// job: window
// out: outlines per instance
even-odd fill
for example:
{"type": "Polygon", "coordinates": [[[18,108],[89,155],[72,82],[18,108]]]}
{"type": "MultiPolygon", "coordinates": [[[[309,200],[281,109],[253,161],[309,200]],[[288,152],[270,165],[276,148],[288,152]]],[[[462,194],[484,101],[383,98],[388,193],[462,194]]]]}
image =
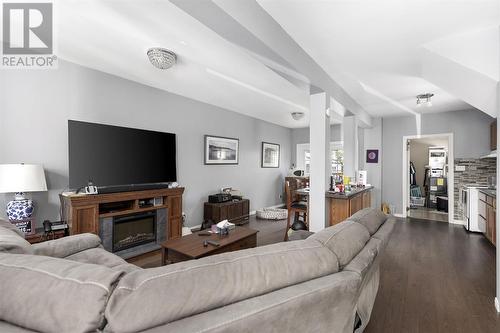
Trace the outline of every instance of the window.
{"type": "Polygon", "coordinates": [[[334,175],[336,179],[337,178],[342,175],[343,175],[343,166],[344,168],[343,161],[343,149],[338,149],[332,148],[331,151],[331,161],[332,175],[334,175]]]}
{"type": "MultiPolygon", "coordinates": [[[[343,147],[343,142],[339,141],[339,142],[330,142],[331,162],[331,174],[335,176],[339,176],[343,174],[343,154],[344,156],[343,147]]],[[[300,170],[304,170],[305,175],[310,175],[310,164],[311,160],[310,149],[310,144],[297,144],[296,167],[300,170]]]]}

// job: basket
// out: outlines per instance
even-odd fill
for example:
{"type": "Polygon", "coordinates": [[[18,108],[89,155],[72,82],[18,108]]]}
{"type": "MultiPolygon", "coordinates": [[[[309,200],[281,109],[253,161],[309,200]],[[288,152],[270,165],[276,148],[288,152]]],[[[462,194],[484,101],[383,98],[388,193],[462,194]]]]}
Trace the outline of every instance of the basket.
{"type": "Polygon", "coordinates": [[[425,207],[425,198],[423,197],[410,197],[410,206],[413,207],[425,207]]]}
{"type": "Polygon", "coordinates": [[[257,210],[256,214],[258,219],[275,220],[282,220],[287,218],[288,216],[288,210],[286,209],[274,208],[265,208],[261,210],[257,210]]]}

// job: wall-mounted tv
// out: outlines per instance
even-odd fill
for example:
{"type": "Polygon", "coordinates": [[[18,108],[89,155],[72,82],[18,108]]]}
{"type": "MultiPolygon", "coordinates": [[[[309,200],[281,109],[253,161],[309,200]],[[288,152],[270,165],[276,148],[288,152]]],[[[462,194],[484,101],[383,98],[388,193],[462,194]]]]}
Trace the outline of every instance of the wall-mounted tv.
{"type": "Polygon", "coordinates": [[[177,181],[176,166],[176,134],[84,122],[69,119],[68,124],[69,152],[69,186],[73,189],[77,189],[87,185],[89,181],[100,188],[100,192],[109,192],[142,189],[148,188],[140,185],[151,184],[164,184],[177,181]]]}

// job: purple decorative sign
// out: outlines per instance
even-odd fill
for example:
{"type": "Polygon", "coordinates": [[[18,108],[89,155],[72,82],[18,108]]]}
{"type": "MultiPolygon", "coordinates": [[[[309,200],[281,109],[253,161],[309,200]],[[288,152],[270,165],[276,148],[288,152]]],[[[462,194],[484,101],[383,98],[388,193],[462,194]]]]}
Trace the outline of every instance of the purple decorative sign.
{"type": "Polygon", "coordinates": [[[375,149],[376,150],[367,150],[366,157],[366,163],[378,163],[379,150],[375,149]]]}

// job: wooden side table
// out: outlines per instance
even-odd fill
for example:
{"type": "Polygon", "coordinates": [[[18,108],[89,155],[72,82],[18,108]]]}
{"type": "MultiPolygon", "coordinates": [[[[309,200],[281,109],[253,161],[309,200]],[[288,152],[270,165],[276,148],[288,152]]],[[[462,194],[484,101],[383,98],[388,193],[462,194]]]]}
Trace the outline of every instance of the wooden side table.
{"type": "Polygon", "coordinates": [[[25,235],[25,238],[30,244],[34,244],[39,243],[50,240],[57,239],[67,236],[67,232],[64,230],[58,230],[51,232],[47,234],[44,233],[43,228],[37,228],[34,234],[25,235]]]}
{"type": "Polygon", "coordinates": [[[241,225],[249,222],[249,207],[250,203],[248,199],[240,199],[242,200],[224,202],[222,203],[213,203],[205,202],[204,207],[204,222],[211,221],[217,223],[223,220],[227,219],[228,221],[237,225],[241,225]]]}

